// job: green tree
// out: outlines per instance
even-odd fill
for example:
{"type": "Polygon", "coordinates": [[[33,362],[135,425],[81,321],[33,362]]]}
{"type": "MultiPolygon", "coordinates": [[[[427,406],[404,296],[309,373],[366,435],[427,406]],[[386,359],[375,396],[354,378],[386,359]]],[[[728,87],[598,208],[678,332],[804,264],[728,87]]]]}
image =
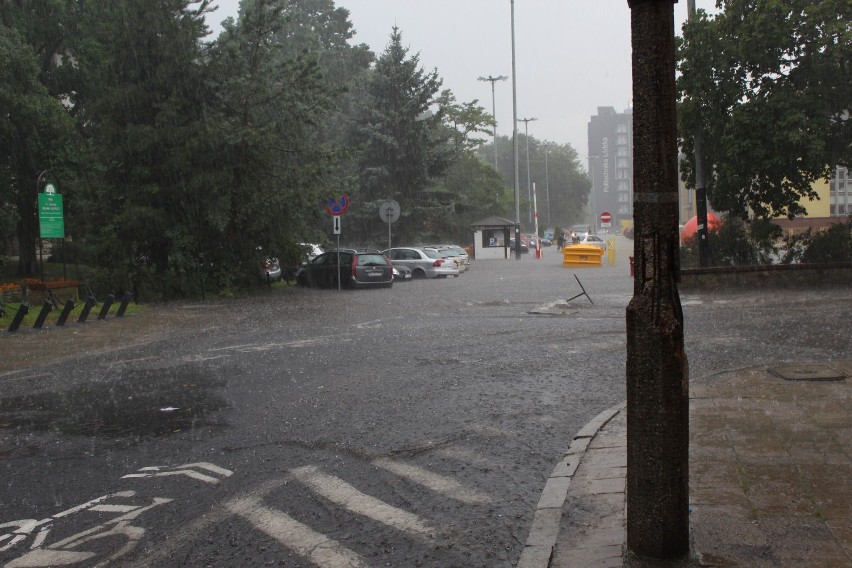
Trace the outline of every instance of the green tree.
{"type": "Polygon", "coordinates": [[[332,107],[332,92],[323,78],[323,70],[310,50],[293,49],[293,38],[302,36],[284,31],[295,23],[287,15],[296,3],[278,0],[256,0],[242,3],[238,22],[225,22],[225,30],[217,42],[210,73],[216,78],[218,96],[216,122],[224,129],[225,161],[224,176],[230,180],[226,198],[231,212],[223,229],[228,247],[234,254],[261,245],[265,250],[292,251],[294,243],[304,239],[319,220],[323,198],[335,181],[333,169],[339,158],[337,150],[324,144],[319,134],[332,107]]]}
{"type": "MultiPolygon", "coordinates": [[[[537,202],[541,224],[549,219],[551,224],[569,226],[583,219],[592,183],[583,171],[576,151],[571,145],[541,141],[530,135],[529,140],[529,155],[530,181],[536,183],[537,202]]],[[[511,200],[510,210],[514,211],[514,160],[511,137],[497,137],[499,173],[504,182],[511,200]]],[[[524,134],[519,133],[519,151],[518,162],[520,187],[521,221],[528,231],[532,231],[527,212],[531,206],[527,184],[527,170],[526,139],[524,134]]],[[[494,145],[488,144],[476,150],[482,162],[493,163],[494,145]]]]}
{"type": "Polygon", "coordinates": [[[451,211],[452,195],[437,181],[445,174],[453,156],[448,129],[443,127],[443,109],[432,110],[442,82],[435,71],[427,72],[420,68],[418,55],[409,56],[407,48],[403,47],[401,32],[394,27],[388,46],[378,59],[367,85],[368,101],[357,125],[357,134],[364,148],[359,161],[360,174],[357,195],[357,208],[352,215],[363,240],[371,240],[382,234],[382,223],[377,214],[379,202],[392,198],[400,204],[402,216],[398,224],[399,236],[405,240],[415,240],[444,222],[451,211]]]}
{"type": "Polygon", "coordinates": [[[800,198],[816,199],[811,185],[815,180],[828,178],[834,164],[849,164],[852,155],[852,125],[848,119],[852,94],[852,4],[847,0],[718,0],[723,12],[711,18],[699,10],[698,17],[684,26],[684,40],[679,51],[680,145],[686,157],[683,178],[694,187],[693,134],[699,130],[704,133],[703,156],[706,171],[714,173],[707,180],[708,197],[714,208],[745,217],[749,208],[758,217],[802,214],[806,210],[799,205],[800,198]]]}
{"type": "Polygon", "coordinates": [[[0,3],[0,76],[4,77],[0,85],[0,183],[5,189],[0,195],[0,247],[4,248],[12,233],[17,237],[19,248],[18,276],[32,276],[37,273],[36,242],[38,235],[38,221],[36,207],[36,182],[41,172],[49,169],[49,181],[63,180],[59,190],[64,192],[73,126],[69,113],[61,102],[57,76],[57,54],[61,53],[65,39],[62,23],[65,15],[66,3],[61,1],[34,1],[21,0],[0,3]]]}
{"type": "Polygon", "coordinates": [[[206,220],[217,203],[215,187],[210,184],[211,163],[207,145],[214,138],[206,126],[204,112],[209,100],[201,40],[206,34],[203,16],[208,4],[180,0],[146,3],[121,3],[99,0],[78,5],[78,24],[68,48],[74,59],[75,87],[70,102],[82,137],[77,212],[85,223],[83,240],[89,253],[87,261],[104,269],[100,287],[114,290],[156,282],[164,294],[189,293],[197,277],[196,262],[201,240],[208,236],[206,220]]]}

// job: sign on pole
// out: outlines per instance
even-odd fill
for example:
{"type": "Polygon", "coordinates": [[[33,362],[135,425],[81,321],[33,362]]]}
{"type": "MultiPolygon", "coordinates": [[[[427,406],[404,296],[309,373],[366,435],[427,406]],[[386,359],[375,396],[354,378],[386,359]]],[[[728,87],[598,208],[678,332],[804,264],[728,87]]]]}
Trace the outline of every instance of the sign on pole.
{"type": "Polygon", "coordinates": [[[49,184],[46,188],[46,192],[38,194],[39,219],[40,233],[41,238],[65,238],[64,222],[63,196],[55,192],[55,187],[49,184]]]}
{"type": "Polygon", "coordinates": [[[394,200],[388,200],[380,203],[379,210],[380,218],[388,224],[388,249],[392,248],[392,240],[391,225],[399,219],[401,211],[399,204],[394,200]]]}
{"type": "Polygon", "coordinates": [[[341,216],[339,215],[334,215],[333,217],[332,215],[333,223],[333,234],[338,235],[342,234],[341,233],[341,216]]]}
{"type": "Polygon", "coordinates": [[[602,212],[600,216],[601,226],[603,228],[609,228],[611,224],[611,215],[609,212],[605,211],[603,212],[602,212]]]}

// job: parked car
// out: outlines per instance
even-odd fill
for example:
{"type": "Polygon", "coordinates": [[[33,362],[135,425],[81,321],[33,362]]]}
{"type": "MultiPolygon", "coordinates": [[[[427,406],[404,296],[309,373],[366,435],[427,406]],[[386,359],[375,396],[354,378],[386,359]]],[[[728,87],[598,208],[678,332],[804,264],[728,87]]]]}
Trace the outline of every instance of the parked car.
{"type": "Polygon", "coordinates": [[[411,269],[407,266],[401,264],[393,265],[393,274],[394,282],[401,281],[408,281],[413,279],[413,275],[411,269]]]}
{"type": "Polygon", "coordinates": [[[458,276],[459,272],[450,261],[433,249],[414,247],[395,247],[382,252],[396,266],[401,265],[408,266],[412,271],[413,278],[444,278],[448,276],[458,276]]]}
{"type": "Polygon", "coordinates": [[[260,278],[265,282],[276,282],[281,280],[282,276],[282,271],[278,259],[275,257],[268,257],[261,262],[260,278]]]}
{"type": "Polygon", "coordinates": [[[317,287],[336,288],[338,284],[338,273],[341,286],[350,288],[391,287],[394,281],[392,265],[383,254],[375,252],[359,252],[348,249],[339,251],[331,250],[319,255],[309,262],[302,266],[297,274],[296,281],[298,285],[308,287],[317,287]]]}
{"type": "Polygon", "coordinates": [[[257,247],[256,251],[260,256],[260,264],[258,274],[259,277],[262,282],[267,283],[276,282],[282,280],[282,271],[278,257],[264,255],[261,247],[257,247]]]}
{"type": "MultiPolygon", "coordinates": [[[[529,253],[529,246],[527,242],[525,242],[525,237],[521,236],[520,251],[522,254],[529,253]]],[[[510,237],[509,246],[511,251],[515,251],[515,239],[510,237]]]]}
{"type": "Polygon", "coordinates": [[[459,275],[465,272],[467,268],[463,258],[455,251],[451,249],[440,247],[433,247],[422,247],[425,249],[429,249],[437,251],[444,258],[453,263],[453,266],[459,271],[459,275]]]}
{"type": "Polygon", "coordinates": [[[325,252],[322,246],[318,244],[312,243],[299,243],[299,246],[302,248],[304,257],[306,262],[310,262],[312,260],[317,256],[325,252]]]}
{"type": "Polygon", "coordinates": [[[442,245],[429,245],[430,248],[447,249],[454,251],[459,256],[463,259],[464,263],[469,266],[471,264],[470,259],[470,255],[466,249],[460,246],[456,245],[449,245],[446,244],[442,245]]]}

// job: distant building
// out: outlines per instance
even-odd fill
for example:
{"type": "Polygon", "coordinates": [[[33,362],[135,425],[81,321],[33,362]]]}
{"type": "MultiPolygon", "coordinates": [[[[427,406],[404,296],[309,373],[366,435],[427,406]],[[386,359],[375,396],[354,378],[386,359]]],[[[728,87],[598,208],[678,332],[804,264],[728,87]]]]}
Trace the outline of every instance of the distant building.
{"type": "Polygon", "coordinates": [[[589,201],[589,224],[594,228],[596,233],[601,230],[601,213],[608,212],[611,217],[610,232],[619,232],[623,227],[632,223],[633,213],[633,123],[632,108],[618,114],[613,107],[598,107],[596,115],[591,117],[588,127],[588,166],[592,183],[592,190],[589,201]]]}

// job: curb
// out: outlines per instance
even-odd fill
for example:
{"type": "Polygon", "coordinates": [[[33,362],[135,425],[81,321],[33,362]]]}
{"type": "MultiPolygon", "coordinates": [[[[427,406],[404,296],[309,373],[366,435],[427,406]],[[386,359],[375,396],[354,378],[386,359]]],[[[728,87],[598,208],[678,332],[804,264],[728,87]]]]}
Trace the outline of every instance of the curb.
{"type": "Polygon", "coordinates": [[[602,427],[627,406],[625,401],[602,412],[586,424],[574,437],[567,451],[557,464],[546,482],[534,514],[531,529],[517,566],[519,568],[547,568],[560,530],[563,506],[573,477],[584,456],[591,441],[602,427]]]}

